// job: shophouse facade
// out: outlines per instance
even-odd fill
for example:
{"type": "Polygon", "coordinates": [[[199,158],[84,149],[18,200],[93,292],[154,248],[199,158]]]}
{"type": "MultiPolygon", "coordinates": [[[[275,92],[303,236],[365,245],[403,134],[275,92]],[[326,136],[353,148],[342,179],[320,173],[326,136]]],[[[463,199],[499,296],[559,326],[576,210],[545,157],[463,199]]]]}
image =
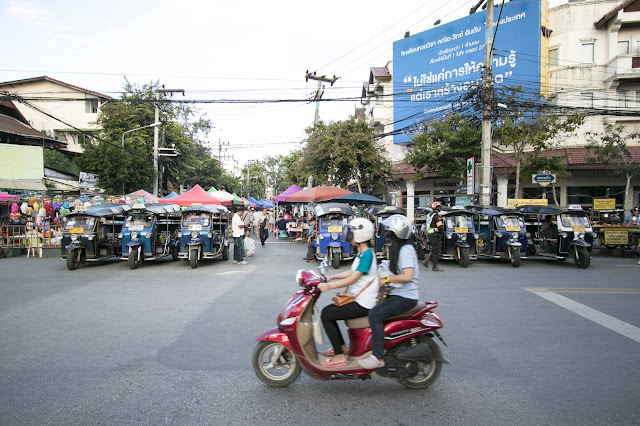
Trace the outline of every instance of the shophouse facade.
{"type": "MultiPolygon", "coordinates": [[[[555,186],[556,196],[560,205],[579,204],[586,208],[591,208],[593,198],[616,197],[616,207],[624,206],[625,176],[613,176],[613,164],[595,164],[587,159],[589,155],[586,149],[588,132],[602,133],[607,123],[624,127],[627,132],[640,132],[640,1],[596,0],[592,1],[574,1],[549,9],[545,35],[548,39],[548,52],[541,53],[540,61],[548,61],[548,76],[542,76],[541,81],[548,81],[547,94],[556,96],[558,105],[573,107],[587,114],[585,124],[572,136],[557,141],[557,147],[545,154],[563,157],[569,177],[559,179],[555,186]]],[[[371,68],[368,82],[363,85],[362,95],[363,113],[371,123],[377,123],[376,130],[394,165],[393,178],[383,187],[378,188],[378,195],[389,198],[388,193],[402,192],[403,205],[411,216],[413,207],[428,205],[436,198],[454,203],[457,197],[462,204],[468,200],[460,191],[462,182],[425,173],[424,179],[415,180],[415,169],[403,162],[407,147],[393,144],[393,109],[389,94],[393,93],[393,62],[382,68],[371,68]]],[[[492,157],[493,179],[492,199],[494,204],[503,205],[510,198],[533,198],[550,197],[550,188],[534,184],[529,177],[521,177],[519,194],[515,194],[514,160],[508,154],[495,148],[492,157]]],[[[628,202],[635,206],[640,204],[640,175],[632,179],[628,202]]],[[[640,162],[640,149],[629,142],[637,152],[635,161],[640,162]]]]}

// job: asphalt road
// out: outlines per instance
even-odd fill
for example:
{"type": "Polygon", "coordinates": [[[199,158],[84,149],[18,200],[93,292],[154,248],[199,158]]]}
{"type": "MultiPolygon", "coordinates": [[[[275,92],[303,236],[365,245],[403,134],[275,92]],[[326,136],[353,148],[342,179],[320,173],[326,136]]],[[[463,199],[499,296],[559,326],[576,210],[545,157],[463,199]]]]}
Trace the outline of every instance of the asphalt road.
{"type": "Polygon", "coordinates": [[[454,364],[445,366],[439,380],[427,390],[410,390],[389,379],[330,382],[312,380],[303,374],[288,389],[269,388],[256,378],[250,363],[256,335],[274,326],[277,314],[296,289],[295,270],[310,266],[302,260],[306,245],[271,240],[242,266],[218,260],[203,262],[193,271],[186,262],[166,260],[145,263],[139,270],[129,270],[126,262],[112,261],[68,271],[62,260],[18,257],[0,260],[0,425],[144,424],[203,425],[220,424],[516,424],[589,425],[640,424],[640,269],[635,258],[596,257],[587,271],[578,269],[571,262],[529,261],[516,269],[505,263],[478,260],[465,270],[453,263],[442,262],[443,274],[420,269],[421,298],[438,301],[448,347],[443,352],[454,364]]]}

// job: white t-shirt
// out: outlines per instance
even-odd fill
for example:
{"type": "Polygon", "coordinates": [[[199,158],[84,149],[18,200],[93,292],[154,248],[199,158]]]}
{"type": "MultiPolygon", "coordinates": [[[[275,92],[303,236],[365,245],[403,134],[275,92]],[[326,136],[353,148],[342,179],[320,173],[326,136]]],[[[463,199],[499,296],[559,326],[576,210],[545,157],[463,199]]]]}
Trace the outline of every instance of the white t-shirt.
{"type": "Polygon", "coordinates": [[[238,214],[234,214],[232,220],[232,236],[235,237],[240,237],[244,235],[244,229],[239,226],[244,224],[244,223],[242,219],[238,214]]]}
{"type": "Polygon", "coordinates": [[[370,248],[360,255],[355,257],[351,267],[351,271],[356,271],[361,259],[366,258],[364,259],[371,258],[371,263],[368,272],[363,274],[355,283],[350,286],[348,293],[355,296],[364,288],[366,288],[355,300],[359,305],[367,309],[371,309],[375,306],[379,288],[379,280],[377,272],[377,261],[372,249],[370,248]],[[369,287],[365,287],[370,283],[369,287]]]}

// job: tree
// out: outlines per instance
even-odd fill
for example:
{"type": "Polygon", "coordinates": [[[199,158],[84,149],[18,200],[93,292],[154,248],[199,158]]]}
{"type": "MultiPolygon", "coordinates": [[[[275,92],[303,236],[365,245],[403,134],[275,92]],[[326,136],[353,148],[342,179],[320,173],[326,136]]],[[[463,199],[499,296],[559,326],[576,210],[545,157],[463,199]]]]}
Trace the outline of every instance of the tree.
{"type": "Polygon", "coordinates": [[[303,151],[300,166],[301,171],[313,176],[316,182],[330,182],[341,186],[346,185],[351,181],[356,181],[360,193],[363,186],[370,187],[390,174],[391,162],[384,157],[384,148],[374,140],[374,129],[368,126],[366,122],[351,117],[347,120],[327,124],[320,122],[314,127],[307,129],[307,145],[303,151]]]}
{"type": "Polygon", "coordinates": [[[76,164],[61,152],[57,150],[51,149],[44,149],[43,153],[44,159],[44,165],[57,170],[64,171],[70,174],[77,176],[80,170],[76,164]]]}
{"type": "Polygon", "coordinates": [[[516,163],[516,198],[519,193],[521,168],[525,159],[525,151],[539,152],[550,148],[554,143],[554,139],[560,135],[573,132],[583,121],[583,116],[574,114],[568,115],[553,114],[549,112],[549,106],[538,98],[527,94],[519,87],[506,87],[495,93],[499,103],[507,105],[507,109],[498,108],[497,115],[497,120],[494,133],[494,139],[498,145],[513,153],[516,163]]]}
{"type": "Polygon", "coordinates": [[[603,133],[591,132],[587,132],[586,136],[589,142],[587,148],[590,153],[593,152],[593,156],[586,159],[591,162],[599,162],[613,165],[613,173],[616,175],[624,175],[626,179],[624,210],[628,211],[632,209],[632,200],[629,196],[630,187],[632,178],[640,173],[640,146],[629,147],[628,141],[636,141],[640,140],[640,133],[632,133],[624,136],[624,126],[615,126],[608,123],[603,133]]]}
{"type": "Polygon", "coordinates": [[[480,157],[481,129],[477,121],[462,116],[458,114],[446,115],[442,120],[435,120],[428,123],[424,122],[412,138],[413,146],[409,148],[405,161],[416,168],[416,175],[418,179],[423,178],[423,168],[442,177],[455,178],[459,180],[466,178],[466,159],[473,156],[480,157]]]}

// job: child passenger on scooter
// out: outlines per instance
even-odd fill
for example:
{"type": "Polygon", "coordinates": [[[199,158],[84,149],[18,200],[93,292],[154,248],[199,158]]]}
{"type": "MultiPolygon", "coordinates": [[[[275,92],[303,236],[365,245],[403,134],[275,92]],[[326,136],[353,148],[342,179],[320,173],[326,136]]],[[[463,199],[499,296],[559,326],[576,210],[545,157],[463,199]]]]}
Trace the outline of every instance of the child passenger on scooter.
{"type": "Polygon", "coordinates": [[[411,235],[411,223],[404,215],[394,214],[380,223],[386,231],[387,238],[391,241],[389,253],[389,268],[390,274],[383,278],[383,285],[389,288],[388,296],[369,311],[368,317],[372,335],[372,356],[358,361],[361,367],[368,369],[374,369],[384,367],[384,320],[403,313],[416,306],[419,298],[418,285],[418,261],[416,253],[410,239],[411,235]]]}
{"type": "Polygon", "coordinates": [[[351,286],[348,292],[356,300],[341,306],[333,304],[327,306],[322,310],[321,318],[324,328],[333,347],[322,354],[332,357],[325,361],[320,361],[324,367],[341,367],[347,365],[347,355],[348,349],[338,327],[337,321],[365,317],[375,305],[379,286],[376,257],[368,243],[373,238],[374,232],[373,224],[369,220],[362,218],[356,218],[344,227],[345,239],[357,248],[358,252],[352,264],[350,271],[327,277],[327,283],[321,283],[318,287],[323,293],[329,290],[351,286]],[[328,282],[334,280],[340,280],[332,283],[328,282]]]}

